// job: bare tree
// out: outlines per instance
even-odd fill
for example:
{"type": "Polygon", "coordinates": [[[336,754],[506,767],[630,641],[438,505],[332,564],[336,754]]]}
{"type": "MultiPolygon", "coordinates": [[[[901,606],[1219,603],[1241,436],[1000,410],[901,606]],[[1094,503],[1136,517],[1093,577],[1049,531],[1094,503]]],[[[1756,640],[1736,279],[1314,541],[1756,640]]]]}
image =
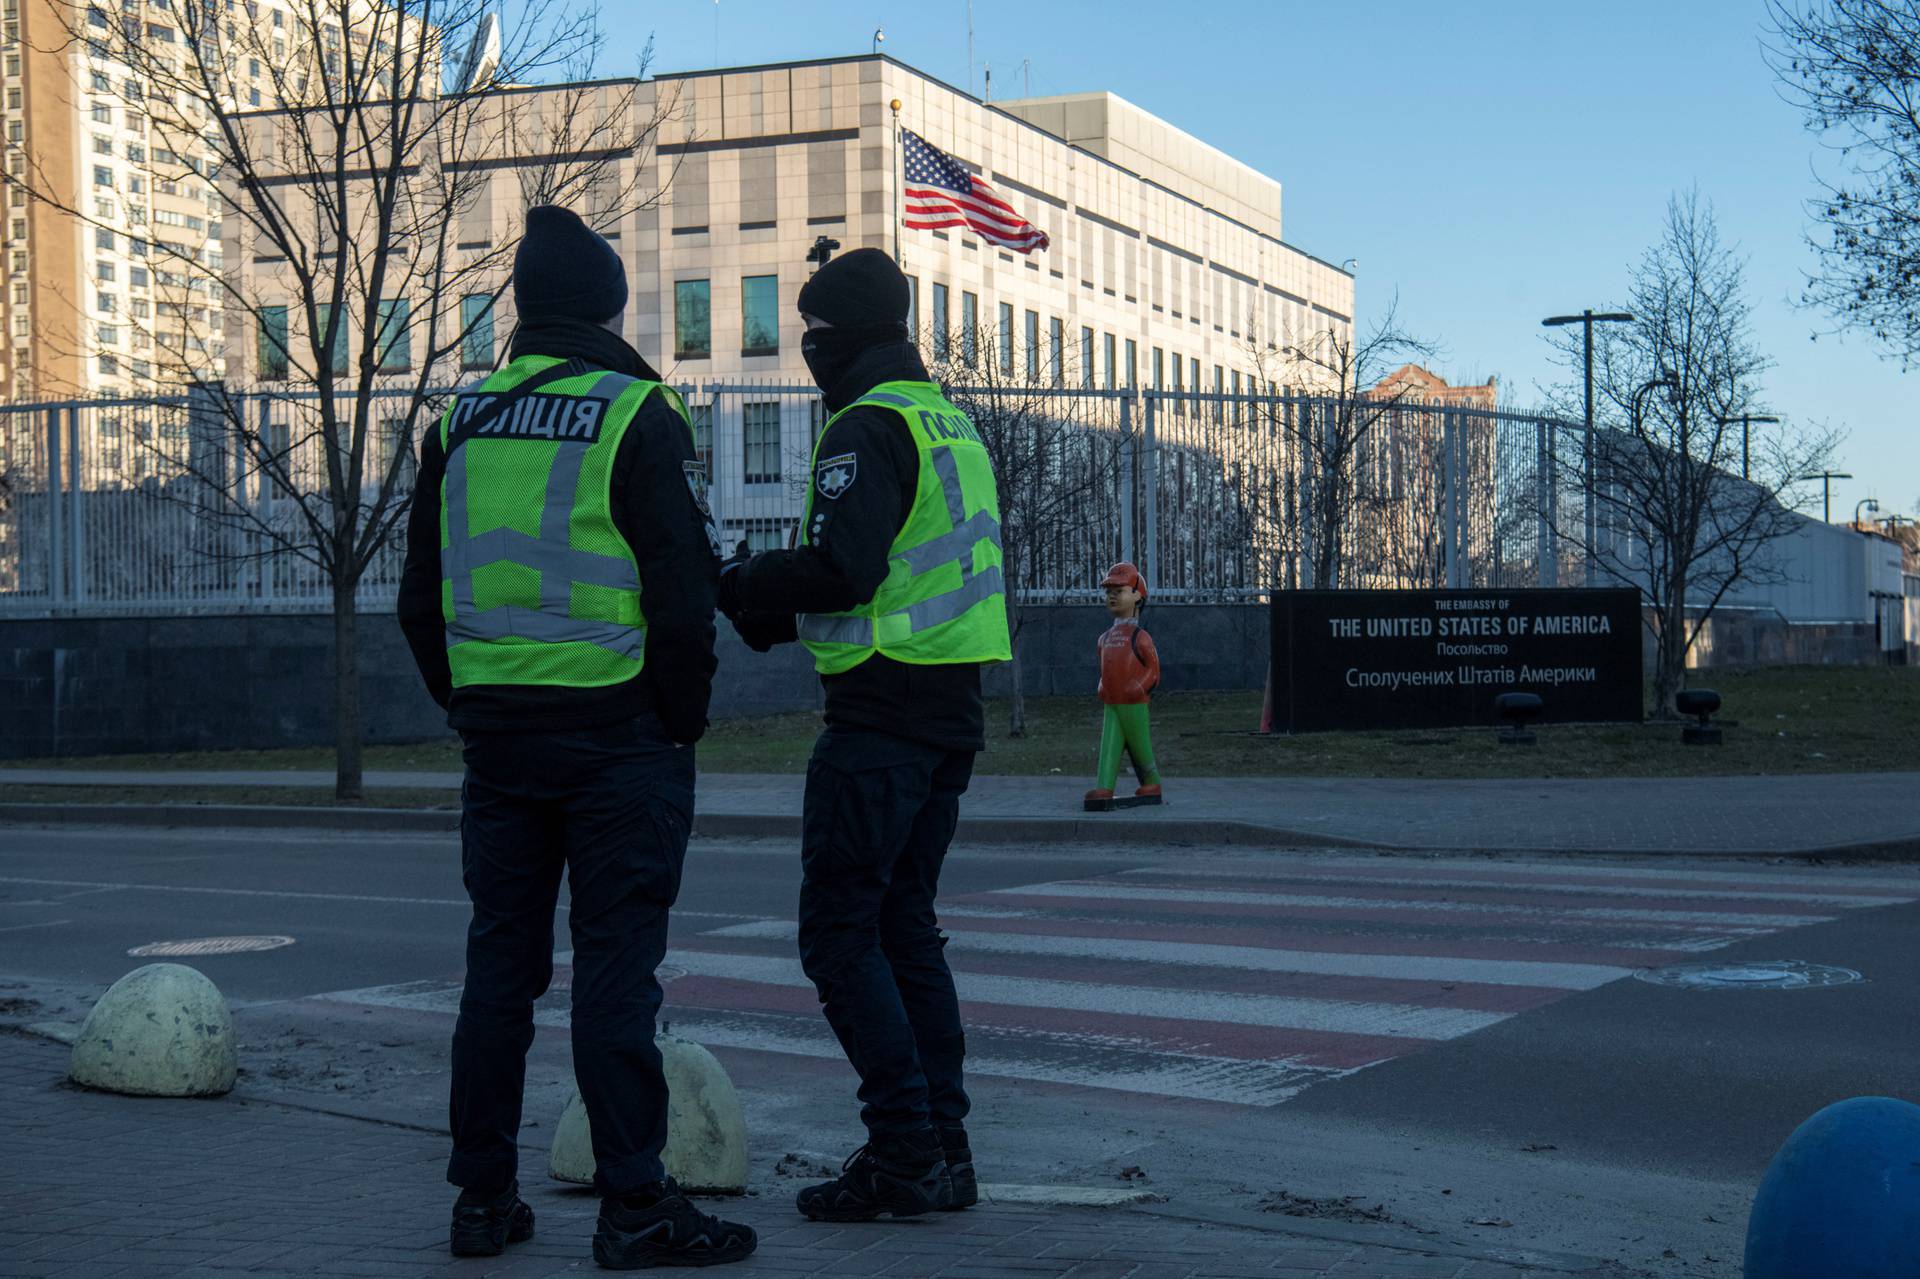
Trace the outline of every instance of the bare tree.
{"type": "Polygon", "coordinates": [[[1284,332],[1272,343],[1250,336],[1249,346],[1260,381],[1289,388],[1289,393],[1256,401],[1254,415],[1268,433],[1285,443],[1292,475],[1286,477],[1284,552],[1297,571],[1287,585],[1328,588],[1349,584],[1356,574],[1355,542],[1360,514],[1377,497],[1368,487],[1376,480],[1390,424],[1412,399],[1412,387],[1403,385],[1372,390],[1392,365],[1435,355],[1436,345],[1415,337],[1399,324],[1396,300],[1365,336],[1356,336],[1348,323],[1313,321],[1299,332],[1284,332]]]}
{"type": "MultiPolygon", "coordinates": [[[[444,404],[444,386],[474,361],[470,339],[493,326],[491,307],[507,283],[515,238],[494,233],[493,193],[504,184],[518,204],[574,203],[603,230],[658,196],[640,186],[655,132],[672,104],[643,94],[638,79],[583,84],[602,41],[592,0],[525,0],[503,38],[485,0],[295,0],[286,11],[221,0],[174,0],[166,26],[96,6],[71,6],[70,45],[124,64],[130,74],[112,88],[124,108],[151,121],[155,158],[219,187],[208,201],[219,235],[139,239],[176,320],[181,309],[223,312],[224,352],[207,351],[191,325],[154,320],[149,339],[174,375],[195,383],[194,447],[168,459],[193,481],[166,486],[169,495],[194,504],[196,518],[226,534],[219,555],[304,564],[332,588],[337,797],[355,799],[362,793],[357,588],[404,527],[417,436],[444,404]],[[221,383],[243,373],[270,393],[232,393],[221,383]],[[555,78],[565,86],[534,92],[524,87],[555,78]]],[[[74,199],[65,212],[95,224],[100,210],[74,199]]],[[[54,199],[59,183],[24,178],[37,198],[54,199]]]]}
{"type": "Polygon", "coordinates": [[[921,348],[931,353],[930,374],[975,426],[994,466],[1001,517],[1001,538],[1011,642],[1009,736],[1023,737],[1027,728],[1023,672],[1023,593],[1050,588],[1072,597],[1083,590],[1089,598],[1108,565],[1119,556],[1120,480],[1131,443],[1113,398],[1071,395],[1068,389],[1079,380],[1067,351],[1034,349],[1015,333],[989,329],[929,336],[921,348]]]}
{"type": "Polygon", "coordinates": [[[1823,234],[1810,240],[1819,261],[1803,298],[1833,313],[1843,325],[1863,327],[1907,366],[1920,359],[1920,6],[1912,0],[1768,0],[1771,29],[1764,53],[1788,100],[1803,109],[1808,129],[1831,141],[1848,173],[1838,180],[1820,179],[1820,193],[1807,206],[1823,234]]]}
{"type": "MultiPolygon", "coordinates": [[[[1626,306],[1636,322],[1606,327],[1595,334],[1595,397],[1607,420],[1595,432],[1590,462],[1579,449],[1563,450],[1557,461],[1561,488],[1578,492],[1591,472],[1591,516],[1562,507],[1555,534],[1580,546],[1601,580],[1638,586],[1657,651],[1651,712],[1659,718],[1674,715],[1674,695],[1683,687],[1688,656],[1707,621],[1733,587],[1781,580],[1782,566],[1770,547],[1799,524],[1788,500],[1800,477],[1822,468],[1838,440],[1830,430],[1784,428],[1770,432],[1749,478],[1741,478],[1741,413],[1754,411],[1768,360],[1753,342],[1741,260],[1720,239],[1711,208],[1692,193],[1671,199],[1662,235],[1633,270],[1626,306]]],[[[1554,342],[1570,372],[1580,367],[1578,337],[1560,335],[1554,342]]],[[[1581,389],[1571,383],[1554,394],[1570,415],[1581,389]]]]}

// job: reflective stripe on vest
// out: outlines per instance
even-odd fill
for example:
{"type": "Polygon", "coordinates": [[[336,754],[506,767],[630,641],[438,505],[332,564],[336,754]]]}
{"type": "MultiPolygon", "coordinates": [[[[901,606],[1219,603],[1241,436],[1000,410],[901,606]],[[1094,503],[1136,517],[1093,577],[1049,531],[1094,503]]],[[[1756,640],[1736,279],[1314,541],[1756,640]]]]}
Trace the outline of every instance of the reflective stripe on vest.
{"type": "MultiPolygon", "coordinates": [[[[893,554],[890,558],[904,560],[916,577],[951,561],[959,566],[962,581],[958,587],[877,619],[850,615],[804,614],[797,621],[801,640],[880,647],[960,617],[972,606],[1004,590],[1004,573],[997,565],[975,574],[973,563],[973,546],[983,538],[999,539],[1000,523],[990,512],[981,511],[967,518],[957,464],[950,451],[936,450],[931,455],[954,529],[928,542],[893,554]]],[[[881,401],[912,405],[900,397],[875,395],[858,402],[881,401]]]]}
{"type": "MultiPolygon", "coordinates": [[[[573,615],[572,589],[577,584],[639,595],[642,585],[632,557],[601,553],[572,546],[572,527],[582,471],[591,450],[598,445],[616,450],[625,428],[657,386],[648,385],[632,413],[614,421],[612,404],[639,380],[619,374],[586,372],[596,380],[585,392],[538,392],[572,400],[601,400],[600,428],[595,438],[569,438],[570,420],[541,422],[540,415],[555,416],[538,403],[513,407],[480,434],[461,442],[449,457],[443,485],[445,532],[442,572],[451,607],[444,634],[450,651],[461,645],[527,641],[548,645],[588,645],[624,662],[643,663],[646,633],[643,614],[635,624],[573,615]],[[555,445],[545,479],[537,536],[512,527],[496,527],[470,536],[471,504],[468,449],[511,438],[507,447],[538,447],[531,440],[555,445]],[[497,565],[511,565],[539,573],[538,607],[507,603],[481,610],[475,598],[475,572],[497,565]]],[[[462,401],[511,392],[511,386],[490,392],[485,383],[455,400],[441,426],[450,433],[462,401]]],[[[453,653],[458,684],[462,661],[453,653]]]]}
{"type": "MultiPolygon", "coordinates": [[[[916,503],[888,555],[907,570],[905,582],[892,574],[879,591],[897,593],[918,579],[951,563],[957,567],[959,580],[954,587],[876,616],[870,609],[838,614],[802,614],[798,619],[799,637],[808,644],[863,650],[852,664],[874,651],[901,658],[899,650],[917,635],[959,620],[982,603],[1005,595],[1004,573],[997,563],[975,570],[975,552],[982,541],[1000,542],[1000,522],[991,508],[968,515],[966,489],[960,473],[961,464],[952,447],[929,447],[915,434],[916,455],[931,465],[951,529],[905,548],[898,543],[927,515],[916,483],[916,503]]],[[[911,433],[925,429],[913,423],[917,413],[924,424],[931,411],[925,401],[876,389],[847,408],[880,404],[900,411],[911,433]]],[[[955,639],[955,653],[937,660],[967,661],[1002,660],[1007,656],[1004,628],[996,640],[984,642],[978,633],[955,639]]],[[[821,670],[844,666],[848,654],[814,649],[821,670]]],[[[958,413],[929,387],[934,404],[958,413]]],[[[970,447],[982,448],[975,437],[970,447]]]]}

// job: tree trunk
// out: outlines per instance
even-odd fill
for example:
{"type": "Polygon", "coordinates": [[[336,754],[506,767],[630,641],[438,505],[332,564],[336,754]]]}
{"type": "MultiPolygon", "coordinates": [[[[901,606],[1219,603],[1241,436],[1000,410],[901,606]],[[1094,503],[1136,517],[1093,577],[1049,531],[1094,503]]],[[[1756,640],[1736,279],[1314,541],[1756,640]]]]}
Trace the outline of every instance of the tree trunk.
{"type": "Polygon", "coordinates": [[[1664,720],[1679,717],[1674,700],[1685,679],[1686,637],[1684,581],[1676,584],[1663,611],[1656,649],[1656,663],[1652,710],[1653,718],[1664,720]]]}
{"type": "Polygon", "coordinates": [[[335,680],[333,702],[336,754],[336,801],[360,801],[363,797],[362,726],[357,644],[357,600],[354,586],[335,582],[333,594],[335,680]]]}
{"type": "Polygon", "coordinates": [[[1010,688],[1010,706],[1009,737],[1016,739],[1026,736],[1026,711],[1023,685],[1022,654],[1022,632],[1024,628],[1016,621],[1010,629],[1010,659],[1009,666],[1010,688]]]}

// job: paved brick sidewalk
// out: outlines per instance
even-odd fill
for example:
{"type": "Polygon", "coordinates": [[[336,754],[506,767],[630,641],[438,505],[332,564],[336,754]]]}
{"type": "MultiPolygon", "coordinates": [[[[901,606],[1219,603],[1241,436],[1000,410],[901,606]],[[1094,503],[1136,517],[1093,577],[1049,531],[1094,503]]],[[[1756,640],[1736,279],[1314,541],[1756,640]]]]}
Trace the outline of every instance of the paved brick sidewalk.
{"type": "MultiPolygon", "coordinates": [[[[1145,826],[1191,827],[1193,840],[1222,839],[1220,823],[1236,823],[1316,840],[1421,849],[1782,854],[1868,845],[1920,846],[1920,809],[1912,804],[1920,772],[1702,778],[1532,779],[1173,778],[1168,784],[1168,804],[1116,814],[1084,814],[1079,810],[1083,779],[976,775],[962,806],[962,837],[968,822],[997,824],[998,837],[1038,838],[1060,823],[1105,823],[1137,832],[1145,826]]],[[[0,769],[0,784],[90,784],[156,788],[214,785],[331,787],[334,774],[320,771],[173,772],[0,769]]],[[[800,809],[801,776],[703,773],[699,782],[698,810],[704,816],[793,819],[800,809]]],[[[458,789],[459,774],[376,771],[366,775],[369,786],[458,789]]]]}
{"type": "MultiPolygon", "coordinates": [[[[590,1192],[550,1183],[532,1158],[524,1189],[539,1219],[539,1236],[498,1261],[454,1261],[445,1251],[445,1221],[452,1191],[442,1183],[446,1140],[440,1135],[246,1100],[160,1101],[89,1094],[59,1084],[66,1049],[37,1040],[0,1038],[0,1276],[130,1277],[228,1274],[406,1276],[443,1274],[533,1276],[596,1272],[586,1245],[597,1203],[590,1192]]],[[[758,1229],[762,1245],[752,1261],[717,1273],[972,1279],[1252,1279],[1365,1279],[1517,1279],[1525,1272],[1509,1265],[1163,1219],[1126,1210],[1066,1210],[990,1206],[933,1220],[845,1227],[808,1224],[791,1213],[788,1184],[774,1183],[761,1195],[718,1205],[758,1229]]]]}

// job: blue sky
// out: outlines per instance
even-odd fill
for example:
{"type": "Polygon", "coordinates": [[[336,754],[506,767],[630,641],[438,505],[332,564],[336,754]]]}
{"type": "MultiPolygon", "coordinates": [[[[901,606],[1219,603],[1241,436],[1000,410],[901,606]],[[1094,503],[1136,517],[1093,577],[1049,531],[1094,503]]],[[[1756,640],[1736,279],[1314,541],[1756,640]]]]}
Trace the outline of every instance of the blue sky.
{"type": "MultiPolygon", "coordinates": [[[[1558,380],[1539,319],[1616,302],[1626,293],[1626,268],[1658,234],[1669,194],[1693,185],[1715,206],[1723,236],[1745,254],[1758,341],[1778,365],[1766,378],[1768,405],[1789,419],[1823,422],[1847,430],[1838,467],[1858,477],[1835,485],[1835,516],[1850,518],[1856,499],[1877,495],[1888,512],[1920,507],[1920,443],[1911,406],[1920,383],[1858,336],[1832,334],[1829,320],[1792,304],[1812,263],[1804,202],[1836,163],[1779,95],[1759,49],[1764,12],[1759,0],[1612,0],[1603,6],[1485,0],[1447,5],[1369,0],[1192,0],[1187,5],[1109,0],[974,0],[975,93],[990,63],[997,98],[1019,96],[1026,59],[1034,95],[1109,89],[1283,182],[1286,239],[1324,260],[1356,259],[1362,324],[1398,292],[1403,322],[1446,348],[1436,370],[1458,380],[1498,373],[1511,403],[1536,402],[1536,384],[1558,380]]],[[[876,24],[886,30],[885,52],[961,88],[968,86],[967,0],[659,0],[608,0],[605,74],[625,71],[651,31],[658,71],[715,66],[715,15],[722,66],[864,53],[876,24]]]]}

